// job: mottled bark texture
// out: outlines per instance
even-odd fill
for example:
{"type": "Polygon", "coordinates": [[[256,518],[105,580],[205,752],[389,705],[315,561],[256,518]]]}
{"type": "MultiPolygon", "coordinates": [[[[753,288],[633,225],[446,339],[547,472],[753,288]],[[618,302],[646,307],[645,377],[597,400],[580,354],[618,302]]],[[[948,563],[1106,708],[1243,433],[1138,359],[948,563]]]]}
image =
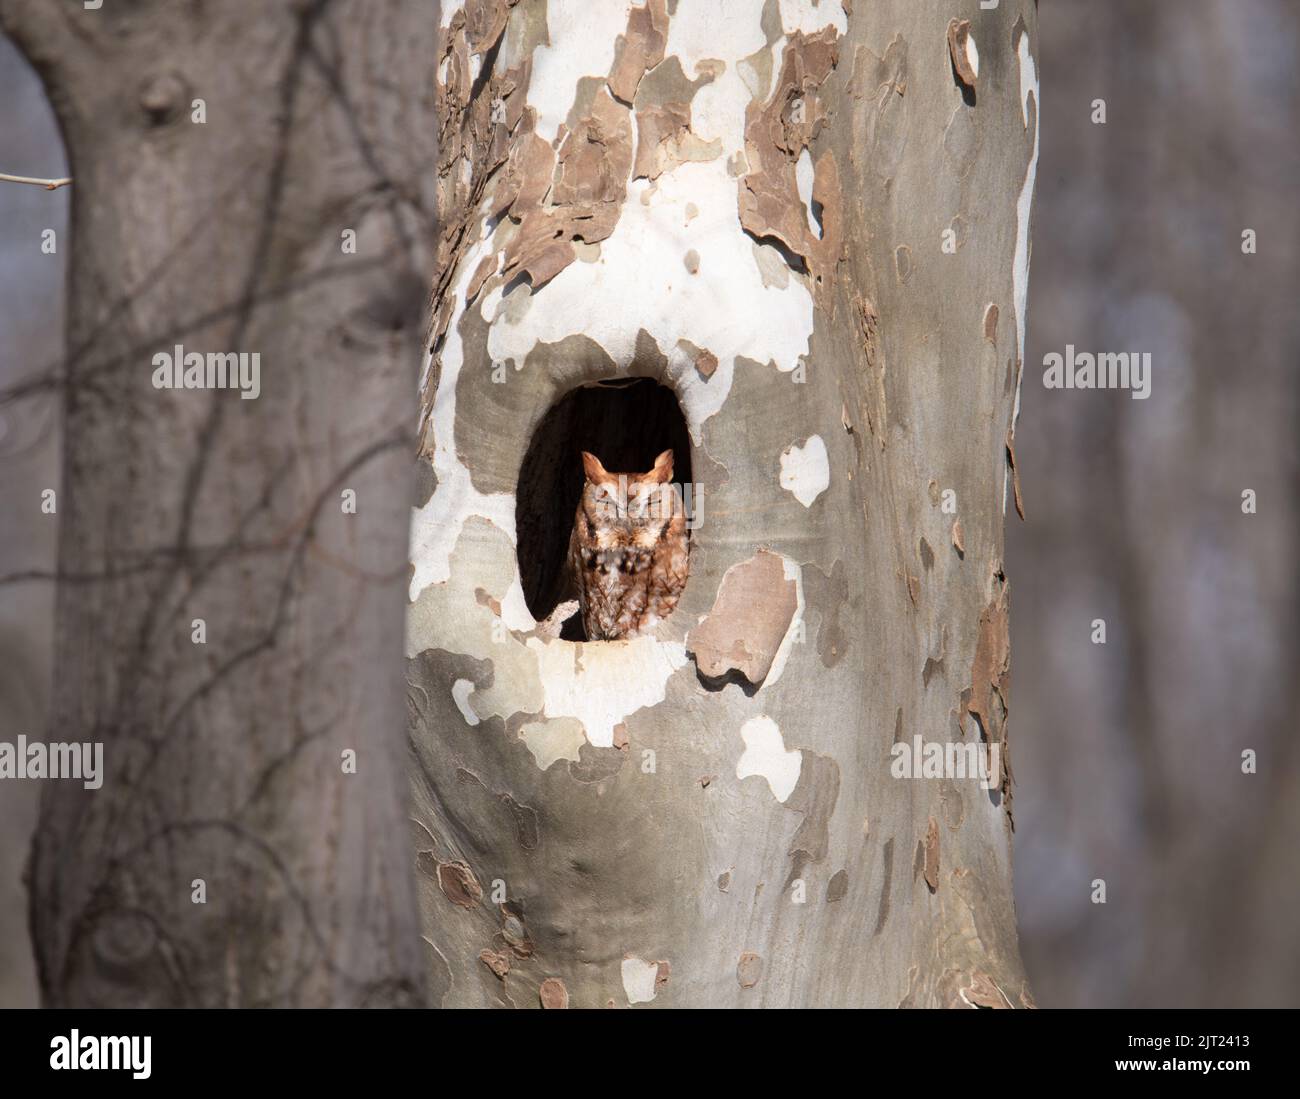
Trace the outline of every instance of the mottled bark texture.
{"type": "Polygon", "coordinates": [[[33,933],[44,999],[50,1005],[345,1005],[418,1003],[423,975],[406,817],[401,676],[402,581],[409,511],[410,403],[431,237],[434,110],[428,71],[436,27],[421,0],[103,4],[0,0],[0,21],[43,77],[67,143],[73,184],[69,318],[54,716],[50,739],[104,742],[105,782],[93,792],[72,781],[47,783],[29,871],[33,933]],[[237,391],[155,389],[152,356],[178,343],[188,351],[260,353],[261,396],[243,401],[237,391]],[[194,619],[205,620],[206,644],[192,643],[194,619]],[[343,490],[356,492],[356,514],[343,513],[343,490]],[[356,254],[342,251],[345,229],[357,232],[356,254]],[[196,878],[206,886],[206,904],[193,903],[196,878]],[[345,750],[356,751],[356,774],[345,773],[345,750]]]}
{"type": "Polygon", "coordinates": [[[1030,0],[956,4],[969,26],[949,32],[953,6],[898,0],[602,3],[475,0],[445,6],[438,68],[441,242],[421,419],[426,499],[415,515],[408,645],[421,894],[432,992],[442,1005],[1019,1006],[1031,1002],[1018,955],[1011,887],[1010,780],[986,792],[974,779],[892,778],[891,745],[921,735],[928,741],[1006,745],[1008,592],[1002,565],[1004,512],[1015,491],[1010,448],[1020,369],[1029,214],[1037,147],[1036,16],[1030,0]],[[649,377],[674,391],[690,434],[692,476],[705,498],[679,609],[648,638],[590,645],[540,636],[520,578],[538,553],[536,479],[523,465],[536,432],[568,421],[548,414],[573,388],[616,377],[649,377]]]}

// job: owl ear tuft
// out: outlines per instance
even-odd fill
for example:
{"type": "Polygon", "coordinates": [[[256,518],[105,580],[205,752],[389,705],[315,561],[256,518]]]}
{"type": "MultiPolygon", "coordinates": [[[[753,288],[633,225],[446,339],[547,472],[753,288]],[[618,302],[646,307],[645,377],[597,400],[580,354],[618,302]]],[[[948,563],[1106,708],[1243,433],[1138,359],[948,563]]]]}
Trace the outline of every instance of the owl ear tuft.
{"type": "Polygon", "coordinates": [[[612,476],[603,466],[599,459],[595,455],[582,450],[581,455],[585,475],[588,481],[598,484],[613,480],[612,476]]]}
{"type": "Polygon", "coordinates": [[[653,482],[662,484],[671,481],[673,473],[673,449],[668,449],[659,454],[655,460],[652,470],[646,475],[645,479],[653,482]]]}

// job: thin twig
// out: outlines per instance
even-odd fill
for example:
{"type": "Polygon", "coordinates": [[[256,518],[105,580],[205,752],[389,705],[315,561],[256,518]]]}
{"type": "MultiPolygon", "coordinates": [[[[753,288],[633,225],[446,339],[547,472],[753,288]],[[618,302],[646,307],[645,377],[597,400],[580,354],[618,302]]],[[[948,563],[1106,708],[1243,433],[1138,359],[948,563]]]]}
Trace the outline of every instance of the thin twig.
{"type": "Polygon", "coordinates": [[[69,185],[73,182],[71,178],[50,179],[18,176],[0,173],[0,181],[35,185],[40,186],[48,190],[54,190],[62,186],[69,185]]]}

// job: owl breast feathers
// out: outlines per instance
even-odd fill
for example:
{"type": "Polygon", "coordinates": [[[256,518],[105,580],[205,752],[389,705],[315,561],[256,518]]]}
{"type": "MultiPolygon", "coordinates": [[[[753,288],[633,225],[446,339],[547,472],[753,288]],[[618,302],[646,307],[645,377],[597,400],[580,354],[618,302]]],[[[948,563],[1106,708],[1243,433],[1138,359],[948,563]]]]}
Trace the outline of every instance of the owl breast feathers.
{"type": "Polygon", "coordinates": [[[673,451],[668,449],[657,457],[651,470],[645,473],[610,473],[593,454],[582,452],[585,481],[570,542],[570,561],[576,583],[587,640],[620,640],[648,632],[674,609],[688,576],[688,539],[681,497],[672,483],[673,451]]]}

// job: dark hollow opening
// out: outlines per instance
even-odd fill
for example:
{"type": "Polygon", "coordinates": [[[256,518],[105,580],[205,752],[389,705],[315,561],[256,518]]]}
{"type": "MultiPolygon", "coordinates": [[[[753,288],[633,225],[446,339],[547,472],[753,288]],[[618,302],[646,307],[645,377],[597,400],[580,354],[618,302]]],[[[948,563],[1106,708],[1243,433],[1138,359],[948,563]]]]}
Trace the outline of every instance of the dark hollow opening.
{"type": "MultiPolygon", "coordinates": [[[[608,470],[616,472],[648,472],[658,454],[669,447],[674,451],[673,481],[681,486],[692,482],[690,440],[685,418],[672,390],[649,378],[611,380],[572,390],[551,408],[536,430],[524,458],[518,480],[516,512],[517,553],[523,589],[530,613],[540,622],[562,601],[577,597],[568,570],[569,541],[584,480],[580,456],[583,449],[596,455],[608,470]]],[[[566,621],[560,636],[571,641],[586,641],[580,614],[566,621]]]]}

